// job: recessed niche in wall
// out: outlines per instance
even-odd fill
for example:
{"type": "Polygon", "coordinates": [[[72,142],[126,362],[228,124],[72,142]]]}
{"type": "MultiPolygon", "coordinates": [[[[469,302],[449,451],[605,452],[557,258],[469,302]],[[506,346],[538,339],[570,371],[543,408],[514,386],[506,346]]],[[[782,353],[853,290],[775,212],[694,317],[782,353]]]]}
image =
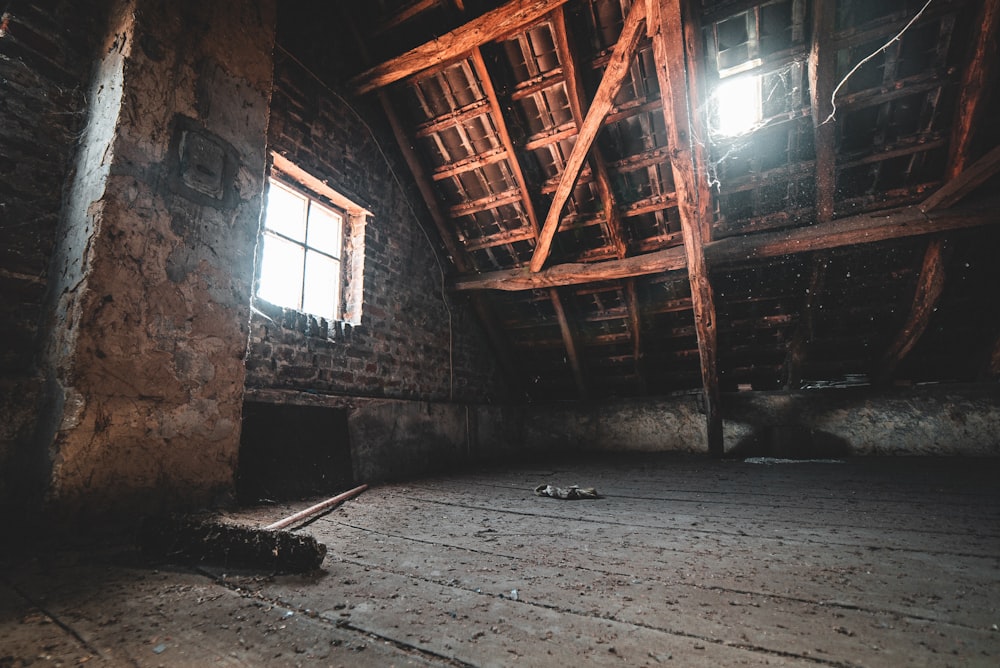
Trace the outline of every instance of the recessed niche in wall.
{"type": "Polygon", "coordinates": [[[279,405],[249,402],[244,405],[243,425],[236,487],[240,504],[253,504],[268,500],[274,501],[298,499],[336,493],[354,487],[348,433],[346,409],[279,405]]]}

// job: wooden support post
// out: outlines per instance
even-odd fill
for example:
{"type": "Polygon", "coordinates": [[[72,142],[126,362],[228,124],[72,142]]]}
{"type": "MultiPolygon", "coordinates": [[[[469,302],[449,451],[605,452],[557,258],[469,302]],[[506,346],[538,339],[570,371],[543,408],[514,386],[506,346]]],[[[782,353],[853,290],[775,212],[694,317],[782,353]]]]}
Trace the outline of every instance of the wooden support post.
{"type": "Polygon", "coordinates": [[[488,12],[464,25],[414,49],[400,56],[380,64],[351,79],[349,86],[359,95],[379,89],[433,67],[443,65],[467,55],[471,50],[516,32],[533,23],[563,4],[567,0],[512,0],[503,6],[488,12]]]}
{"type": "Polygon", "coordinates": [[[687,41],[683,23],[680,0],[649,0],[647,28],[653,43],[654,60],[661,92],[663,113],[671,155],[671,160],[687,263],[701,364],[709,453],[720,457],[724,451],[717,360],[717,325],[715,315],[714,297],[705,255],[705,244],[709,241],[713,211],[712,198],[707,179],[701,176],[706,165],[703,146],[693,140],[691,102],[687,96],[688,62],[685,46],[687,41]]]}
{"type": "Polygon", "coordinates": [[[812,270],[809,283],[808,292],[805,296],[800,320],[792,340],[789,345],[785,363],[785,375],[784,390],[797,390],[801,384],[802,378],[801,370],[810,344],[815,333],[814,322],[818,296],[823,289],[829,258],[828,253],[820,253],[813,259],[812,270]]]}
{"type": "Polygon", "coordinates": [[[634,2],[617,41],[591,106],[578,130],[576,142],[567,161],[539,236],[539,240],[530,263],[531,271],[536,272],[541,270],[550,252],[553,239],[558,228],[561,212],[571,193],[587,155],[629,69],[635,48],[641,36],[641,27],[646,15],[644,2],[634,2]]]}
{"type": "Polygon", "coordinates": [[[550,288],[549,293],[561,331],[562,336],[567,352],[567,357],[572,370],[579,395],[581,399],[587,399],[587,391],[574,335],[565,312],[559,293],[556,288],[550,288]]]}
{"type": "MultiPolygon", "coordinates": [[[[816,202],[817,224],[829,223],[834,218],[836,179],[836,126],[834,121],[826,122],[832,108],[831,96],[835,85],[836,51],[830,44],[835,23],[835,2],[820,2],[813,5],[812,41],[808,63],[811,111],[814,129],[816,202]]],[[[796,390],[801,383],[801,370],[810,342],[814,335],[814,319],[815,301],[824,281],[829,256],[824,252],[814,257],[808,293],[803,301],[801,318],[788,348],[785,363],[785,390],[796,390]]]]}
{"type": "Polygon", "coordinates": [[[633,359],[634,369],[641,392],[646,393],[646,381],[642,369],[642,348],[641,325],[641,316],[636,281],[631,278],[626,281],[626,292],[629,316],[629,322],[633,337],[633,359]]]}

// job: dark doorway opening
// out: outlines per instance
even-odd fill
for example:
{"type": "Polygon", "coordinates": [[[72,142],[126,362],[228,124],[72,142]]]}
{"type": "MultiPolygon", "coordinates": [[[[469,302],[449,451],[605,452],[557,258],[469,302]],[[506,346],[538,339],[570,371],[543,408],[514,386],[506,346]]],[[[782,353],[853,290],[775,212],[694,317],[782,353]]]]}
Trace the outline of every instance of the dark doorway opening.
{"type": "Polygon", "coordinates": [[[354,486],[348,434],[346,410],[317,407],[291,406],[249,402],[244,405],[243,422],[236,487],[240,504],[251,504],[269,500],[276,501],[299,499],[340,492],[354,486]]]}

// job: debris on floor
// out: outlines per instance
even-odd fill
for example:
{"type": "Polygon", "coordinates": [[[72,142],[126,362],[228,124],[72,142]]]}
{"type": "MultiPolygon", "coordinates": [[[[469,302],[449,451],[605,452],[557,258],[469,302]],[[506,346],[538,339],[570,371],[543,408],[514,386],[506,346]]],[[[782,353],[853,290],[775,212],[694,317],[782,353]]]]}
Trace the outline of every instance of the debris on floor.
{"type": "Polygon", "coordinates": [[[576,485],[571,486],[567,488],[562,488],[546,484],[542,484],[535,488],[534,493],[539,496],[555,498],[567,500],[586,499],[593,499],[602,498],[595,488],[590,487],[582,488],[576,485]]]}
{"type": "Polygon", "coordinates": [[[769,465],[778,464],[822,463],[825,464],[843,464],[846,460],[836,459],[795,459],[785,458],[763,457],[751,457],[743,459],[744,463],[769,465]]]}
{"type": "Polygon", "coordinates": [[[306,572],[319,568],[326,554],[326,546],[310,535],[299,535],[286,531],[271,531],[222,523],[212,518],[180,516],[147,518],[141,527],[139,541],[142,554],[149,560],[172,560],[237,568],[257,569],[269,572],[282,573],[306,572]]]}

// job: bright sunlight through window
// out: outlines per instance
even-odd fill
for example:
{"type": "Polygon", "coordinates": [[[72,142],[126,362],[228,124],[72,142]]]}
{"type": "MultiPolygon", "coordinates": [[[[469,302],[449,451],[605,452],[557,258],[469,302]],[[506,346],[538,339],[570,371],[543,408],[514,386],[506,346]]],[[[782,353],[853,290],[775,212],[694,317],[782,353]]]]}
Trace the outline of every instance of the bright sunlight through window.
{"type": "Polygon", "coordinates": [[[759,76],[743,76],[723,80],[717,87],[714,94],[716,117],[715,133],[722,136],[733,137],[744,134],[754,129],[761,119],[761,103],[760,80],[759,76]]]}
{"type": "Polygon", "coordinates": [[[343,215],[338,211],[326,206],[272,178],[269,182],[258,297],[276,305],[294,309],[331,320],[339,319],[341,285],[341,257],[343,242],[343,215]]]}

